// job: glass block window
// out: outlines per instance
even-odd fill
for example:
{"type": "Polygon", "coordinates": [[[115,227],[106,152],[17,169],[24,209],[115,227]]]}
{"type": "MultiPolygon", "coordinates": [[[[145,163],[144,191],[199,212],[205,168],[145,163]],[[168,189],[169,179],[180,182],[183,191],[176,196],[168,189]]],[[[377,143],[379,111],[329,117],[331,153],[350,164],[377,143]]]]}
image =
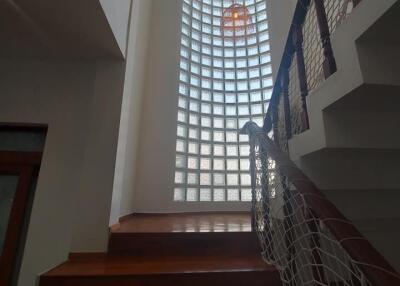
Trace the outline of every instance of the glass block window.
{"type": "Polygon", "coordinates": [[[254,30],[250,34],[234,40],[222,37],[220,27],[222,11],[232,4],[232,0],[183,0],[181,35],[180,68],[178,98],[175,185],[172,200],[182,202],[251,202],[251,183],[249,169],[249,148],[247,135],[240,135],[239,131],[247,121],[252,120],[261,126],[266,112],[272,91],[272,76],[266,0],[236,0],[235,3],[246,5],[251,14],[254,30]]]}

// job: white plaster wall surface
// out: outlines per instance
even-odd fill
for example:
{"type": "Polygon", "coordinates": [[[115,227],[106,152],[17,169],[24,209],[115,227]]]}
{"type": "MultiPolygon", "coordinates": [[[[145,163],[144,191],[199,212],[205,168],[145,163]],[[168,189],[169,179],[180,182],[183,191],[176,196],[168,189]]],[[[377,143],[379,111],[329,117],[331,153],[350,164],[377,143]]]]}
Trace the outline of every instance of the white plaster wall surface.
{"type": "Polygon", "coordinates": [[[136,0],[99,0],[100,3],[103,9],[104,13],[108,20],[110,26],[114,34],[116,41],[118,44],[121,51],[124,56],[126,55],[126,51],[127,35],[129,23],[129,17],[131,2],[136,0]]]}
{"type": "Polygon", "coordinates": [[[86,136],[87,120],[87,111],[93,97],[95,74],[95,68],[89,64],[73,63],[47,63],[32,61],[24,62],[1,60],[0,69],[0,122],[18,122],[43,123],[49,126],[42,164],[35,196],[18,286],[32,286],[39,273],[65,260],[69,251],[71,239],[72,225],[72,217],[76,209],[75,202],[79,192],[79,180],[81,175],[86,136]]]}
{"type": "Polygon", "coordinates": [[[111,205],[118,135],[118,129],[119,125],[125,67],[125,62],[103,62],[101,61],[96,63],[96,74],[94,86],[94,96],[90,104],[90,108],[87,112],[86,119],[88,126],[86,132],[85,150],[82,171],[79,180],[79,195],[77,199],[78,208],[75,215],[71,252],[101,252],[107,250],[108,236],[109,232],[108,227],[111,205]]]}
{"type": "Polygon", "coordinates": [[[269,26],[269,30],[271,41],[271,53],[273,76],[275,80],[278,71],[287,39],[289,30],[291,25],[297,1],[298,0],[267,0],[267,6],[269,26]]]}
{"type": "Polygon", "coordinates": [[[133,201],[137,163],[138,150],[140,127],[140,119],[146,71],[148,39],[148,32],[150,24],[151,0],[133,0],[132,5],[128,44],[127,46],[126,67],[125,79],[119,133],[117,156],[116,162],[112,204],[110,218],[110,225],[117,223],[120,217],[134,212],[133,201]]]}

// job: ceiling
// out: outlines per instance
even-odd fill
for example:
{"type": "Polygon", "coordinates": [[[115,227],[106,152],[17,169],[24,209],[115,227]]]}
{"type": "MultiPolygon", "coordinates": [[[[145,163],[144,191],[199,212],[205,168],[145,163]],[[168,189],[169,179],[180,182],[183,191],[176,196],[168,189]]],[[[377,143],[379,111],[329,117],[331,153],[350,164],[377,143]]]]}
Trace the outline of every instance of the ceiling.
{"type": "Polygon", "coordinates": [[[98,0],[0,0],[0,58],[32,58],[45,59],[49,58],[90,59],[123,59],[122,54],[102,8],[98,0]]]}

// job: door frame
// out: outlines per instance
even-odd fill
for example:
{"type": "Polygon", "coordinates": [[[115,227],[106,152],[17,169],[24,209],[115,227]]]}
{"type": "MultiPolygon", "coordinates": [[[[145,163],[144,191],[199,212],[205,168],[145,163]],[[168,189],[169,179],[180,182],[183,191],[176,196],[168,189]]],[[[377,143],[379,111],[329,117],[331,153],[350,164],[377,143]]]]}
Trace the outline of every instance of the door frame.
{"type": "Polygon", "coordinates": [[[27,207],[29,202],[31,187],[35,176],[37,176],[39,170],[43,152],[6,151],[0,151],[0,174],[6,174],[15,175],[19,177],[15,195],[11,209],[4,243],[2,252],[0,254],[0,285],[10,285],[15,264],[24,222],[24,219],[27,213],[27,207]]]}

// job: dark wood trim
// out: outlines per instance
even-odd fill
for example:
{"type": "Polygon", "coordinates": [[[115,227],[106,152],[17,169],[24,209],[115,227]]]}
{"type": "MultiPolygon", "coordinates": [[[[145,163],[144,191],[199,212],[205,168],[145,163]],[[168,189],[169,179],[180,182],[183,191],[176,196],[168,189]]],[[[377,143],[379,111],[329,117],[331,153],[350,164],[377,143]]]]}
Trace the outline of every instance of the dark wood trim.
{"type": "Polygon", "coordinates": [[[21,232],[29,196],[29,192],[32,184],[33,176],[35,171],[33,166],[21,166],[18,174],[19,178],[18,184],[9,218],[3,250],[0,257],[0,285],[10,285],[17,251],[20,240],[21,232]]]}
{"type": "Polygon", "coordinates": [[[48,127],[48,126],[44,124],[24,123],[5,123],[0,122],[0,132],[5,132],[3,131],[12,132],[28,132],[43,133],[47,133],[48,127]]]}
{"type": "Polygon", "coordinates": [[[302,26],[296,25],[294,28],[293,36],[293,40],[295,49],[297,66],[298,76],[300,88],[300,93],[302,105],[302,112],[301,116],[302,124],[302,131],[309,129],[309,120],[307,106],[306,102],[306,98],[308,95],[308,86],[306,73],[304,56],[303,49],[303,33],[302,26]]]}
{"type": "Polygon", "coordinates": [[[0,164],[9,166],[10,165],[36,165],[36,166],[40,165],[42,158],[42,152],[32,152],[12,151],[0,151],[0,164]]]}
{"type": "Polygon", "coordinates": [[[325,77],[326,78],[335,73],[337,69],[336,62],[334,57],[330,39],[330,34],[328,22],[324,4],[324,0],[314,0],[316,12],[317,20],[319,28],[320,34],[323,50],[324,56],[323,69],[325,77]]]}
{"type": "Polygon", "coordinates": [[[282,88],[281,86],[282,93],[282,97],[284,109],[284,117],[286,136],[286,140],[288,141],[291,137],[292,139],[292,131],[290,103],[289,96],[289,79],[290,81],[289,74],[289,67],[285,67],[283,71],[282,76],[282,88]]]}
{"type": "Polygon", "coordinates": [[[353,6],[354,7],[355,7],[363,0],[352,0],[353,6]]]}

